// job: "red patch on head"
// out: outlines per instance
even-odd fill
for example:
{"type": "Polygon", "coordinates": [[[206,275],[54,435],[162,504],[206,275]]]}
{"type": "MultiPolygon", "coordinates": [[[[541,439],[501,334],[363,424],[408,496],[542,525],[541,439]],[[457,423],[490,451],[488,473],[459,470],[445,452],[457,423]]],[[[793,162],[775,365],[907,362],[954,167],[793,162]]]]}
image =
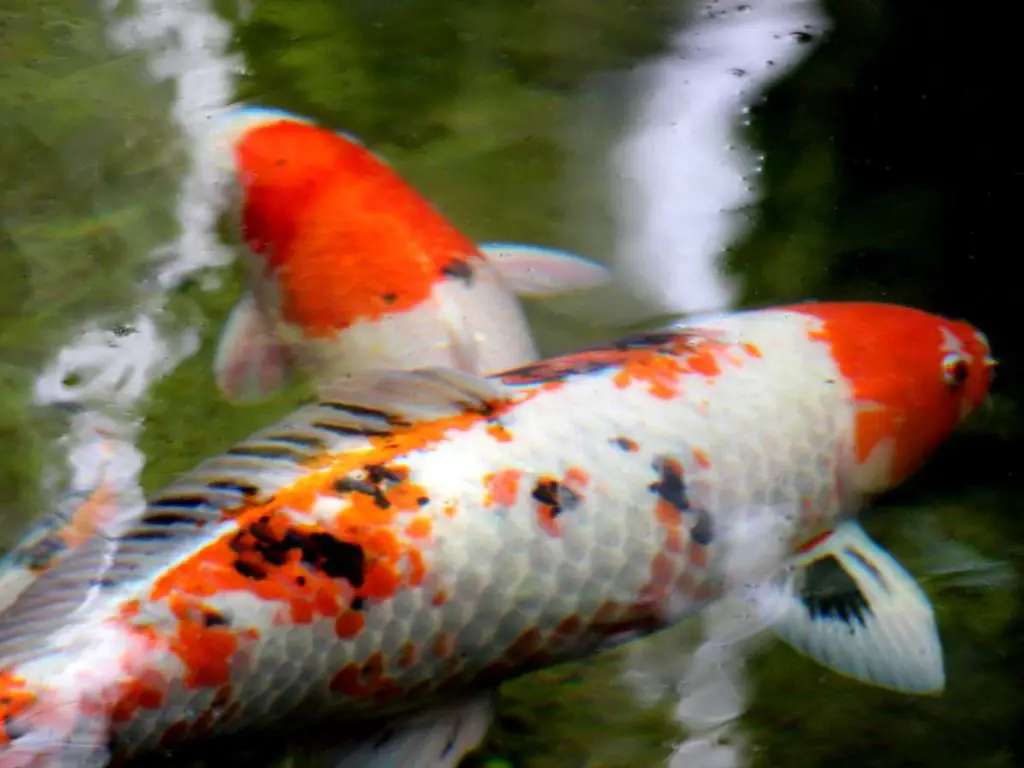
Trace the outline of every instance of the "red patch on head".
{"type": "Polygon", "coordinates": [[[828,344],[837,367],[851,388],[856,409],[855,438],[857,462],[864,463],[883,442],[892,446],[892,457],[887,477],[877,477],[869,492],[881,491],[902,481],[949,435],[964,416],[986,396],[991,379],[988,345],[972,326],[895,304],[847,303],[797,305],[786,309],[815,317],[821,325],[812,331],[811,338],[828,344]],[[948,378],[946,362],[950,354],[964,355],[966,378],[958,385],[948,378]]]}

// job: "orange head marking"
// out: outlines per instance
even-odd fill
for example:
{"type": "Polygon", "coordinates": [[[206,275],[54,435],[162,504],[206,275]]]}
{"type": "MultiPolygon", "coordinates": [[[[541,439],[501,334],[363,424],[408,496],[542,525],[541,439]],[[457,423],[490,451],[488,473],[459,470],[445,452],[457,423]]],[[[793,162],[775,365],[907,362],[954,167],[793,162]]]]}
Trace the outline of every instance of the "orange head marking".
{"type": "Polygon", "coordinates": [[[303,327],[310,336],[327,337],[356,323],[411,309],[428,298],[436,282],[451,277],[471,278],[471,260],[482,259],[474,244],[448,223],[442,215],[386,164],[353,140],[308,122],[284,118],[250,127],[233,145],[242,197],[244,239],[252,251],[262,257],[262,267],[278,282],[284,319],[303,327]]]}
{"type": "Polygon", "coordinates": [[[918,310],[893,305],[864,303],[811,304],[792,306],[795,311],[815,317],[820,321],[811,333],[814,338],[828,343],[838,368],[852,390],[855,409],[855,490],[870,495],[896,486],[920,466],[970,412],[987,397],[994,364],[985,335],[968,324],[947,319],[918,310]]]}

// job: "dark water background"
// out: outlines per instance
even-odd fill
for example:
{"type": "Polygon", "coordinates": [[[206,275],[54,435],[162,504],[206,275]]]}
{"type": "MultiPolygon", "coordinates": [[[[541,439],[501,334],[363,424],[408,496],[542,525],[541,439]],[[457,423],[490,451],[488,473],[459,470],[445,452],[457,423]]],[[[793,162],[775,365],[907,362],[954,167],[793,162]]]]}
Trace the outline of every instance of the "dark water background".
{"type": "MultiPolygon", "coordinates": [[[[1013,587],[958,585],[927,577],[930,554],[911,522],[931,514],[943,535],[1021,570],[1024,557],[1021,415],[1022,373],[1020,261],[1021,139],[1013,105],[1019,100],[1019,11],[1007,4],[975,7],[945,2],[826,2],[834,27],[814,53],[755,108],[750,137],[767,156],[755,229],[727,258],[748,306],[811,298],[886,300],[966,318],[986,331],[999,361],[993,413],[979,416],[911,483],[864,515],[868,530],[916,574],[935,602],[947,653],[948,687],[941,698],[923,700],[875,690],[837,677],[776,643],[751,663],[756,697],[743,721],[755,766],[1008,766],[1024,764],[1024,607],[1013,587]]],[[[360,135],[473,237],[544,242],[587,251],[595,228],[606,231],[610,212],[595,205],[589,219],[568,208],[563,181],[579,149],[566,140],[588,82],[663,51],[675,24],[678,3],[655,0],[346,0],[263,0],[243,22],[231,2],[217,4],[236,24],[236,44],[247,64],[238,97],[299,112],[360,135]]],[[[66,426],[57,415],[31,406],[31,381],[56,346],[70,339],[83,319],[107,312],[116,323],[152,265],[147,254],[174,233],[173,193],[186,151],[167,125],[171,84],[147,77],[141,57],[111,50],[101,19],[70,0],[6,0],[0,12],[0,509],[6,543],[46,504],[37,480],[42,467],[61,458],[52,441],[66,426]]],[[[477,763],[547,766],[650,766],[662,764],[679,735],[668,698],[653,705],[637,703],[611,655],[529,676],[504,688],[499,723],[477,763]]],[[[216,397],[208,362],[225,314],[240,294],[239,276],[232,271],[217,290],[206,290],[200,274],[177,288],[170,307],[175,317],[203,320],[203,348],[157,386],[146,406],[144,483],[150,489],[288,409],[307,392],[301,385],[259,411],[229,408],[216,397]]],[[[592,310],[580,321],[543,306],[531,310],[545,354],[617,333],[592,310]]]]}

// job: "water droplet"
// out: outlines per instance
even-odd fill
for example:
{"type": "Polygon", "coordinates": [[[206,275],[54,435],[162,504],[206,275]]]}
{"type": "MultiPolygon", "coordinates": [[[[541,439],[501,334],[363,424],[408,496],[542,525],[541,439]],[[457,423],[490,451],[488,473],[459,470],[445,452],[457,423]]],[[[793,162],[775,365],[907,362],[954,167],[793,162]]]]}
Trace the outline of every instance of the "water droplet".
{"type": "Polygon", "coordinates": [[[790,37],[800,44],[806,44],[812,42],[814,39],[814,35],[803,31],[797,31],[790,34],[790,37]]]}
{"type": "Polygon", "coordinates": [[[741,5],[737,7],[737,11],[742,13],[749,12],[752,8],[748,5],[741,5]]]}
{"type": "Polygon", "coordinates": [[[767,66],[771,67],[775,66],[775,62],[773,60],[769,60],[766,62],[767,66]]]}
{"type": "Polygon", "coordinates": [[[739,68],[734,68],[729,70],[730,74],[736,77],[743,77],[747,74],[746,70],[739,68]]]}

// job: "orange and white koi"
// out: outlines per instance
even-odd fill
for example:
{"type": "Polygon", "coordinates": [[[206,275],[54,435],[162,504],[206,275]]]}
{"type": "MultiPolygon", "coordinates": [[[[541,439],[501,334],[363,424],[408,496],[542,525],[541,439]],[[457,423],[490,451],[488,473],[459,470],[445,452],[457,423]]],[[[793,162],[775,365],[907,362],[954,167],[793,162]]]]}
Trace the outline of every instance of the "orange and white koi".
{"type": "Polygon", "coordinates": [[[387,164],[349,136],[322,128],[306,119],[275,110],[243,108],[229,114],[219,135],[226,165],[235,173],[241,198],[241,219],[251,290],[234,309],[226,325],[215,359],[216,383],[224,395],[232,401],[258,401],[277,388],[294,362],[321,385],[354,371],[370,367],[405,369],[438,364],[479,375],[536,360],[537,353],[516,295],[528,297],[553,296],[607,282],[607,268],[567,252],[515,244],[475,245],[387,164]]]}
{"type": "Polygon", "coordinates": [[[489,690],[508,678],[674,624],[719,598],[740,593],[781,637],[840,674],[909,693],[938,693],[945,683],[943,655],[932,608],[918,585],[853,519],[859,504],[905,480],[988,394],[993,363],[985,336],[967,324],[890,304],[805,304],[729,315],[697,326],[676,326],[483,378],[443,368],[363,372],[335,385],[319,400],[202,464],[150,498],[146,511],[116,538],[93,537],[30,586],[0,617],[0,766],[102,765],[115,758],[181,755],[214,739],[302,736],[322,746],[334,766],[454,766],[483,736],[490,718],[489,690]]]}

